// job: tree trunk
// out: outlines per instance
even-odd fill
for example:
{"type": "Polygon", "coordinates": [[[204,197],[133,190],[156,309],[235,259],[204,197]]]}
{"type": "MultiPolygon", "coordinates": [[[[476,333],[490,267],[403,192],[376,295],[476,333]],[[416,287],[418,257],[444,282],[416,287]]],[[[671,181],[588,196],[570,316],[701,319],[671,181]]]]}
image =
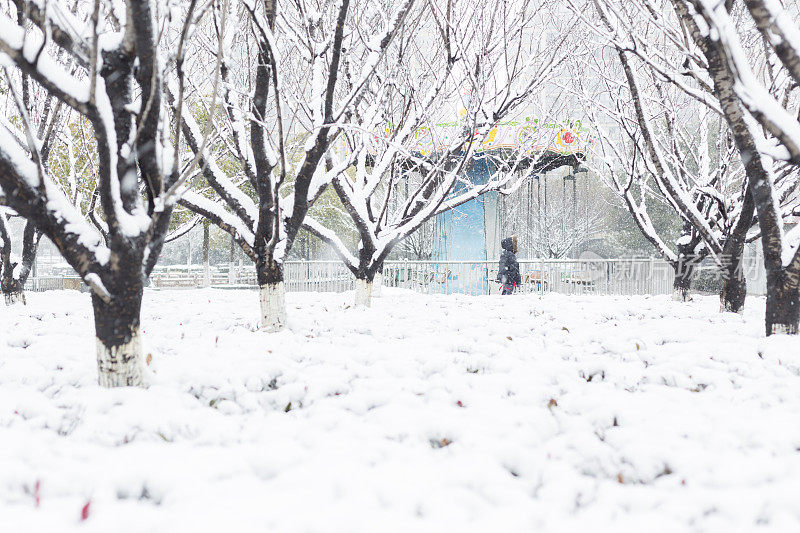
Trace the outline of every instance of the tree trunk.
{"type": "Polygon", "coordinates": [[[372,243],[368,238],[362,237],[359,252],[359,263],[358,267],[354,272],[356,278],[355,287],[355,298],[354,303],[355,307],[371,307],[371,301],[373,293],[373,283],[376,273],[382,269],[382,260],[380,266],[372,262],[372,258],[375,252],[375,248],[372,243]]]}
{"type": "Polygon", "coordinates": [[[365,278],[358,278],[357,276],[355,286],[355,307],[371,307],[371,301],[373,286],[373,281],[365,278]]]}
{"type": "Polygon", "coordinates": [[[10,233],[11,233],[5,214],[0,211],[0,286],[5,297],[5,301],[6,305],[12,305],[8,294],[14,293],[14,283],[13,270],[15,269],[16,263],[12,261],[11,257],[12,247],[10,233]]]}
{"type": "Polygon", "coordinates": [[[379,265],[375,268],[373,276],[373,282],[371,290],[371,297],[380,297],[383,277],[382,273],[383,271],[383,261],[381,261],[379,265]]]}
{"type": "Polygon", "coordinates": [[[233,285],[236,281],[235,272],[235,250],[236,244],[235,240],[233,236],[231,236],[231,240],[229,262],[229,267],[228,280],[229,284],[233,285]]]}
{"type": "Polygon", "coordinates": [[[204,268],[203,287],[210,287],[210,266],[209,251],[210,245],[209,222],[206,218],[204,222],[203,245],[203,264],[204,268]]]}
{"type": "Polygon", "coordinates": [[[2,275],[2,291],[6,305],[13,305],[20,302],[25,306],[26,300],[24,293],[24,288],[35,262],[38,245],[41,235],[36,231],[33,223],[28,221],[25,226],[23,236],[23,247],[21,263],[15,278],[14,273],[18,264],[10,260],[10,240],[8,247],[8,254],[4,246],[2,256],[2,275]]]}
{"type": "Polygon", "coordinates": [[[372,291],[372,297],[381,297],[382,282],[383,278],[382,272],[377,272],[374,277],[372,291]]]}
{"type": "Polygon", "coordinates": [[[285,289],[282,265],[263,257],[259,257],[256,263],[261,311],[261,322],[262,330],[268,332],[276,332],[285,328],[287,322],[285,299],[285,289]]]}
{"type": "Polygon", "coordinates": [[[739,313],[743,312],[747,289],[742,265],[746,235],[752,224],[755,211],[755,203],[747,185],[745,183],[744,198],[739,219],[732,231],[723,248],[722,257],[730,260],[726,267],[725,277],[720,296],[720,312],[726,311],[739,313]]]}
{"type": "Polygon", "coordinates": [[[673,265],[674,270],[673,293],[672,299],[675,301],[687,302],[692,300],[690,292],[693,267],[685,262],[680,260],[673,265]]]}
{"type": "Polygon", "coordinates": [[[98,376],[98,383],[104,387],[135,386],[143,386],[142,355],[139,325],[143,286],[142,276],[136,271],[122,279],[118,276],[116,286],[112,291],[113,297],[108,303],[92,292],[92,300],[95,318],[98,376]]]}
{"type": "Polygon", "coordinates": [[[746,280],[744,276],[742,265],[744,243],[743,240],[730,246],[726,245],[724,249],[723,256],[729,258],[730,262],[723,273],[724,277],[723,283],[720,295],[720,312],[727,312],[742,313],[746,297],[747,291],[746,280]]]}
{"type": "Polygon", "coordinates": [[[767,274],[767,291],[765,325],[766,335],[779,334],[798,334],[798,321],[800,317],[800,299],[797,286],[790,283],[783,271],[767,274]]]}
{"type": "Polygon", "coordinates": [[[747,293],[746,281],[743,275],[735,275],[724,280],[720,296],[720,312],[727,312],[742,313],[747,293]]]}
{"type": "Polygon", "coordinates": [[[6,278],[4,277],[2,287],[2,291],[6,305],[9,306],[19,303],[26,304],[23,284],[19,282],[19,280],[11,278],[6,278]]]}
{"type": "Polygon", "coordinates": [[[5,303],[8,306],[18,303],[26,303],[23,290],[24,286],[19,279],[14,277],[14,271],[18,263],[10,261],[10,259],[4,258],[0,270],[2,270],[2,279],[0,279],[0,284],[5,303]]]}

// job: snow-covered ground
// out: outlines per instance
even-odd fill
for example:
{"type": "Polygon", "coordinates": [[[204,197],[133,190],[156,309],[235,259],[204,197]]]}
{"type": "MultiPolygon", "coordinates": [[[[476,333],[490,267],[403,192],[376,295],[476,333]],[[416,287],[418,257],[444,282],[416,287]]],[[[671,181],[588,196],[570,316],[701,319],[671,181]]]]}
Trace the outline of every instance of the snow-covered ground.
{"type": "Polygon", "coordinates": [[[288,294],[289,330],[274,335],[257,331],[258,299],[254,291],[207,290],[147,292],[143,308],[144,352],[151,355],[148,390],[101,390],[97,385],[90,297],[72,291],[28,294],[29,306],[0,309],[0,532],[91,531],[232,532],[607,531],[800,531],[800,338],[763,339],[763,301],[751,298],[744,316],[718,313],[714,296],[683,305],[662,297],[540,296],[490,297],[426,296],[386,288],[371,310],[349,308],[353,294],[288,294]]]}

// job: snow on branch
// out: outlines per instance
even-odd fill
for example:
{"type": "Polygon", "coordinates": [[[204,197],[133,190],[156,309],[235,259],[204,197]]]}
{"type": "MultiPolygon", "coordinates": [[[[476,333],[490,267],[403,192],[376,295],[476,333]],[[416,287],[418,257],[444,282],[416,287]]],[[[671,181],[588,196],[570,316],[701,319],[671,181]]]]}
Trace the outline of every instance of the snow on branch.
{"type": "Polygon", "coordinates": [[[22,13],[42,31],[50,35],[55,43],[68,53],[84,68],[89,68],[91,52],[86,43],[89,37],[80,34],[78,30],[83,24],[70,11],[63,9],[61,5],[55,2],[49,2],[45,0],[13,0],[18,13],[22,13]]]}
{"type": "Polygon", "coordinates": [[[362,97],[367,83],[373,75],[381,59],[398,32],[412,7],[415,0],[405,0],[397,10],[394,17],[382,35],[374,37],[367,47],[369,54],[363,65],[360,78],[356,81],[348,95],[344,98],[337,111],[332,114],[333,121],[337,122],[356,105],[362,97]]]}
{"type": "Polygon", "coordinates": [[[196,215],[186,222],[166,235],[164,239],[164,243],[168,243],[176,240],[182,237],[187,234],[193,229],[202,221],[203,217],[200,215],[196,215]]]}
{"type": "Polygon", "coordinates": [[[237,238],[241,239],[250,247],[254,247],[254,234],[252,229],[245,225],[239,217],[225,209],[224,205],[217,201],[212,200],[194,191],[189,190],[182,193],[179,203],[193,211],[207,218],[220,227],[237,238]]]}
{"type": "Polygon", "coordinates": [[[760,32],[773,49],[783,65],[792,77],[795,83],[800,85],[800,31],[796,21],[792,20],[791,16],[777,0],[744,0],[746,5],[760,32]]]}
{"type": "Polygon", "coordinates": [[[53,239],[69,263],[83,276],[89,273],[89,268],[94,264],[104,265],[108,263],[110,252],[100,234],[80,215],[50,178],[46,175],[40,180],[39,168],[30,159],[28,153],[18,146],[9,133],[0,129],[0,184],[5,194],[7,204],[22,216],[34,221],[40,229],[53,239]]]}
{"type": "Polygon", "coordinates": [[[0,61],[10,62],[39,83],[50,93],[80,113],[86,115],[91,112],[90,97],[90,85],[87,80],[80,80],[68,72],[63,65],[52,59],[47,53],[43,53],[46,44],[42,36],[28,32],[4,15],[0,15],[0,26],[4,27],[0,35],[0,61]]]}
{"type": "Polygon", "coordinates": [[[336,234],[310,216],[308,215],[304,218],[303,227],[308,231],[322,240],[329,245],[351,271],[355,273],[357,271],[359,262],[349,251],[347,247],[336,234]]]}
{"type": "Polygon", "coordinates": [[[705,0],[701,0],[705,8],[704,15],[719,33],[719,41],[725,48],[730,69],[738,81],[733,86],[739,99],[751,115],[770,133],[779,140],[788,153],[788,159],[794,164],[800,164],[800,122],[777,101],[757,78],[751,69],[748,58],[737,33],[736,27],[724,8],[718,8],[705,0]]]}
{"type": "Polygon", "coordinates": [[[181,116],[184,126],[184,135],[191,150],[201,158],[198,162],[208,183],[220,197],[243,221],[247,227],[252,227],[258,218],[258,214],[256,206],[252,199],[243,192],[224,172],[218,165],[213,156],[209,157],[205,154],[197,154],[200,148],[199,143],[204,136],[199,126],[191,113],[186,112],[181,116]]]}

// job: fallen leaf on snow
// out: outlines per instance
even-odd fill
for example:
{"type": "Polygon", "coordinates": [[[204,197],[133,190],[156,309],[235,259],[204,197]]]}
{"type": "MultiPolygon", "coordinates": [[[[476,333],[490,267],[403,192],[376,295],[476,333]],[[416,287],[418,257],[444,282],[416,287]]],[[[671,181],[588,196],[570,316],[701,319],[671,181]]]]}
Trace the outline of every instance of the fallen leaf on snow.
{"type": "Polygon", "coordinates": [[[90,512],[90,507],[91,501],[87,501],[83,507],[82,506],[81,515],[81,521],[84,521],[88,519],[90,512]]]}

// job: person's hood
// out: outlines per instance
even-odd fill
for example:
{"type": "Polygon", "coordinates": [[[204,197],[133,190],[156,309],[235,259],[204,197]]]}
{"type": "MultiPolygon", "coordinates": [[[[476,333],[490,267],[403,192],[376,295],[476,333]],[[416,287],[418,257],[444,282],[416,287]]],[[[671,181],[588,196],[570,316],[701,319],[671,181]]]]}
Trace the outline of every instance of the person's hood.
{"type": "Polygon", "coordinates": [[[502,249],[513,253],[517,253],[517,240],[515,235],[510,237],[506,238],[501,241],[501,245],[502,249]]]}

